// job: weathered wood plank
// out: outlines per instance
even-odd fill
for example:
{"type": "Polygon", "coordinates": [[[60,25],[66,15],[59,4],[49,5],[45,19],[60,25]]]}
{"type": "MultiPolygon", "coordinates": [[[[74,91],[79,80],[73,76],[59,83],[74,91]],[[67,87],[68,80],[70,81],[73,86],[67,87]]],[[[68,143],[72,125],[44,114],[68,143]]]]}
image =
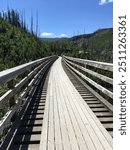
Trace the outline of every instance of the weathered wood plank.
{"type": "Polygon", "coordinates": [[[63,150],[63,148],[62,135],[61,130],[60,117],[59,112],[60,114],[58,107],[58,103],[57,99],[59,96],[59,95],[56,90],[56,86],[55,79],[52,80],[54,81],[53,92],[55,93],[54,96],[54,125],[55,139],[55,149],[58,150],[63,150]]]}
{"type": "MultiPolygon", "coordinates": [[[[43,122],[42,131],[40,142],[40,150],[47,150],[48,142],[48,127],[49,113],[50,100],[49,99],[49,94],[48,95],[47,93],[46,100],[45,109],[43,122]]],[[[50,91],[51,78],[50,76],[48,83],[47,92],[49,93],[50,91]]]]}
{"type": "Polygon", "coordinates": [[[54,97],[53,94],[53,82],[51,82],[50,88],[49,99],[50,103],[49,107],[49,111],[48,114],[49,112],[48,125],[48,142],[47,140],[48,144],[47,147],[48,145],[48,150],[54,150],[54,146],[55,148],[54,143],[54,117],[53,119],[54,113],[54,111],[53,100],[54,102],[53,97],[54,97]]]}

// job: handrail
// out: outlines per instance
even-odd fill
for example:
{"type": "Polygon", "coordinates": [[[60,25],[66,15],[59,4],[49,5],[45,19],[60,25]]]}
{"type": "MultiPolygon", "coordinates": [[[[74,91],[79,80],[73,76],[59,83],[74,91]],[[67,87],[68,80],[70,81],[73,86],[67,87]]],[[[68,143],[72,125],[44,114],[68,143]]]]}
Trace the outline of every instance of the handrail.
{"type": "Polygon", "coordinates": [[[110,84],[113,84],[113,79],[110,78],[95,72],[89,69],[83,67],[77,64],[73,63],[70,61],[66,59],[67,62],[73,66],[77,67],[78,69],[82,69],[81,70],[94,76],[110,84]]]}
{"type": "Polygon", "coordinates": [[[91,66],[105,70],[113,72],[113,65],[110,63],[101,62],[89,60],[76,58],[66,56],[62,56],[65,58],[74,62],[82,63],[82,64],[91,66]]]}
{"type": "Polygon", "coordinates": [[[23,64],[19,66],[17,66],[13,68],[5,70],[0,72],[0,85],[4,83],[8,82],[8,81],[13,79],[17,76],[30,69],[36,65],[37,65],[46,60],[54,56],[49,56],[51,57],[47,57],[33,61],[25,64],[23,64]]]}
{"type": "Polygon", "coordinates": [[[14,115],[14,114],[18,112],[18,111],[21,107],[21,103],[23,105],[25,102],[22,101],[30,90],[39,82],[44,73],[47,69],[58,57],[56,56],[49,56],[51,57],[46,57],[38,60],[27,63],[4,71],[0,72],[0,84],[7,83],[8,87],[9,88],[7,92],[0,97],[0,109],[2,109],[3,105],[7,104],[5,103],[10,103],[10,107],[8,111],[0,121],[0,134],[3,133],[4,129],[10,125],[11,119],[14,115]],[[14,82],[11,82],[18,76],[23,74],[26,73],[21,81],[15,85],[14,82]],[[20,96],[18,97],[17,102],[15,96],[18,92],[21,92],[20,96]],[[23,88],[25,89],[22,89],[23,88]]]}
{"type": "Polygon", "coordinates": [[[89,84],[93,86],[104,94],[112,99],[113,97],[113,93],[98,83],[95,82],[97,81],[93,81],[89,76],[86,75],[88,74],[98,79],[102,80],[102,82],[105,82],[110,84],[113,85],[113,79],[111,78],[96,72],[92,70],[86,68],[87,65],[92,66],[95,68],[99,68],[106,71],[106,70],[112,72],[113,68],[113,65],[109,63],[100,62],[88,60],[76,58],[71,57],[63,56],[63,60],[66,65],[74,72],[80,76],[80,78],[81,78],[89,83],[89,84]]]}

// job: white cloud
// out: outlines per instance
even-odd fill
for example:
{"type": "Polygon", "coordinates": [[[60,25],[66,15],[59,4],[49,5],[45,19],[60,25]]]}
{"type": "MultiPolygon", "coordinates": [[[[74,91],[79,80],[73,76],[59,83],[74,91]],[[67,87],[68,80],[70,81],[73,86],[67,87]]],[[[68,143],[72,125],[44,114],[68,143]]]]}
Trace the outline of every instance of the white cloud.
{"type": "Polygon", "coordinates": [[[49,32],[43,32],[43,34],[42,32],[40,36],[44,38],[58,38],[69,37],[67,35],[63,33],[64,34],[57,35],[53,33],[49,32]]]}
{"type": "Polygon", "coordinates": [[[57,37],[67,37],[67,35],[65,34],[61,34],[57,37]]]}
{"type": "Polygon", "coordinates": [[[113,0],[99,0],[99,5],[101,5],[113,2],[113,0]]]}
{"type": "Polygon", "coordinates": [[[40,37],[51,38],[55,35],[53,33],[47,32],[43,32],[41,35],[42,36],[40,37]]]}

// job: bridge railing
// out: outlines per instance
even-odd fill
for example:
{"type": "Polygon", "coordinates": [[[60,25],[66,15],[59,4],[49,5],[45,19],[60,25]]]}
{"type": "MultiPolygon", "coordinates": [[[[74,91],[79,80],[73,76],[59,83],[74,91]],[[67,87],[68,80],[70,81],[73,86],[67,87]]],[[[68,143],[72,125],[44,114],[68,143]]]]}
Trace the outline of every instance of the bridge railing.
{"type": "Polygon", "coordinates": [[[0,97],[0,114],[4,108],[7,107],[7,111],[8,110],[2,118],[1,117],[0,124],[0,134],[4,134],[3,133],[11,124],[13,118],[14,120],[14,117],[20,110],[22,106],[26,100],[26,97],[36,85],[40,80],[43,75],[47,69],[57,58],[57,56],[49,56],[51,57],[46,57],[38,60],[27,63],[13,68],[5,70],[0,72],[0,85],[2,88],[3,84],[6,84],[7,88],[7,89],[4,94],[0,97]]]}
{"type": "Polygon", "coordinates": [[[113,74],[113,64],[109,63],[100,62],[96,61],[94,61],[83,59],[75,58],[71,57],[63,56],[63,60],[64,62],[71,71],[72,71],[90,85],[90,87],[92,87],[98,90],[100,94],[103,93],[103,95],[104,95],[112,100],[113,98],[112,88],[113,82],[112,76],[113,74]]]}

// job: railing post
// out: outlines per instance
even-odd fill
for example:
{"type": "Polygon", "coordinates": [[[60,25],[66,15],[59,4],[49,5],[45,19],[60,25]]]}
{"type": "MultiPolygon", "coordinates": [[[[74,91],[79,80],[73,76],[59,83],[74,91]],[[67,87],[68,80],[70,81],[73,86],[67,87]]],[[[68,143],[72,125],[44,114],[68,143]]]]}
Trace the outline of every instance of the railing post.
{"type": "MultiPolygon", "coordinates": [[[[7,82],[8,89],[9,88],[10,89],[14,88],[15,84],[15,80],[13,79],[7,82]]],[[[13,95],[9,100],[9,104],[11,108],[16,102],[15,95],[13,95]]]]}
{"type": "MultiPolygon", "coordinates": [[[[88,64],[84,63],[84,68],[87,69],[87,65],[88,64]]],[[[87,76],[87,73],[85,73],[85,76],[87,76]]]]}

